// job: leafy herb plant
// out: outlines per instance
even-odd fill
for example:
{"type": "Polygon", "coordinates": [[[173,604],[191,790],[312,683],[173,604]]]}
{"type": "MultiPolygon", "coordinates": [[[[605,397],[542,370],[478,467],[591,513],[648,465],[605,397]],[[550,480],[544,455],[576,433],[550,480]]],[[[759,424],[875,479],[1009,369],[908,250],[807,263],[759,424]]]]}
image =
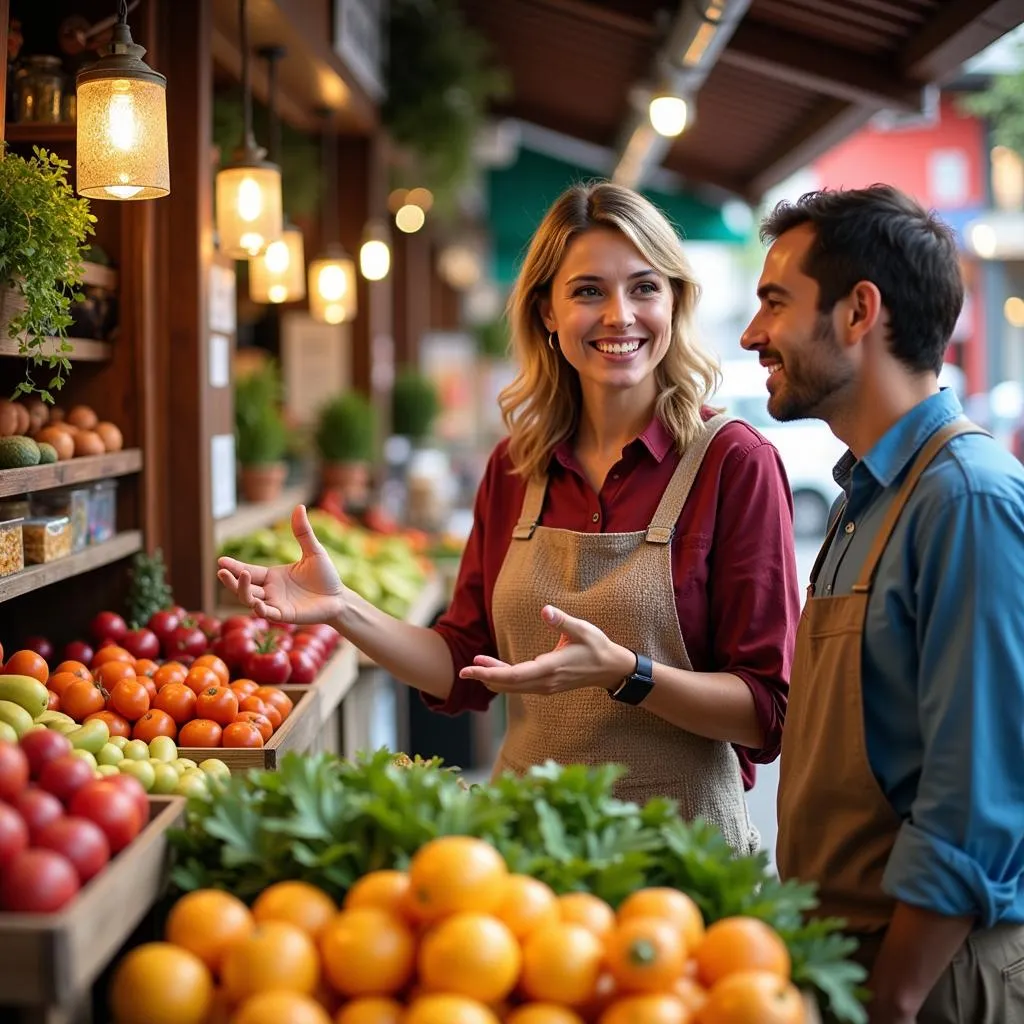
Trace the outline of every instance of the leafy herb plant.
{"type": "Polygon", "coordinates": [[[8,323],[9,338],[19,338],[19,353],[27,357],[26,377],[15,389],[15,396],[38,393],[45,402],[53,403],[52,391],[60,389],[71,366],[66,354],[72,349],[65,337],[71,322],[70,303],[84,298],[74,290],[84,280],[82,261],[86,237],[93,232],[94,216],[89,213],[88,199],[76,198],[67,179],[69,163],[35,146],[31,159],[0,150],[0,287],[9,287],[17,298],[19,307],[8,323]],[[32,376],[32,369],[45,364],[53,374],[44,388],[37,385],[32,376]]]}
{"type": "Polygon", "coordinates": [[[155,612],[168,608],[173,604],[173,596],[171,588],[166,580],[166,568],[161,550],[158,549],[151,555],[141,551],[134,556],[129,574],[130,583],[126,603],[127,618],[131,629],[137,629],[144,626],[155,612]]]}

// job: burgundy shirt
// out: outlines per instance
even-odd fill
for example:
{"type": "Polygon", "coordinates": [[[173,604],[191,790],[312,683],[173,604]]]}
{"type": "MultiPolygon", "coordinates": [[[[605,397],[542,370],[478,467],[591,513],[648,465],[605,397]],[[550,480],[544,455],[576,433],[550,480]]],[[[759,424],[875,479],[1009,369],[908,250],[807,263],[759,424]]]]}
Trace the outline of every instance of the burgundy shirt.
{"type": "MultiPolygon", "coordinates": [[[[733,673],[749,686],[765,738],[763,750],[736,747],[747,790],[755,783],[754,763],[770,763],[779,755],[800,601],[792,524],[792,499],[778,451],[750,425],[735,420],[725,425],[711,442],[672,537],[672,572],[677,613],[693,671],[733,673]]],[[[435,627],[450,648],[455,670],[453,689],[446,701],[423,697],[433,709],[447,713],[485,709],[495,695],[477,681],[459,679],[458,672],[480,654],[498,657],[491,614],[492,596],[524,498],[525,480],[513,474],[505,439],[493,451],[476,498],[473,525],[462,560],[452,603],[435,627]]],[[[549,466],[549,482],[541,520],[543,526],[580,532],[629,532],[647,529],[680,458],[666,427],[656,417],[645,431],[623,449],[622,458],[611,468],[599,494],[594,492],[567,442],[557,448],[549,466]]],[[[705,420],[714,412],[704,408],[705,420]]]]}

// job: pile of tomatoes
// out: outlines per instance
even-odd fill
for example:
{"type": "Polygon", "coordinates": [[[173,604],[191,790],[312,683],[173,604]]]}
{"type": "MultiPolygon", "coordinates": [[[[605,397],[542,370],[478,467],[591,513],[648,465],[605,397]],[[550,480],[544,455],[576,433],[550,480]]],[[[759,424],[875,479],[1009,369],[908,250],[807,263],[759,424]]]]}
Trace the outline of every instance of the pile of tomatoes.
{"type": "Polygon", "coordinates": [[[231,680],[229,667],[214,654],[202,655],[187,666],[174,660],[160,664],[148,659],[138,659],[119,645],[109,644],[97,650],[89,666],[79,661],[62,661],[51,673],[43,657],[31,650],[16,651],[7,662],[6,672],[32,676],[46,685],[50,694],[49,709],[60,711],[81,723],[102,718],[112,735],[149,742],[161,735],[175,740],[180,748],[262,748],[289,715],[294,703],[280,688],[245,678],[231,680]]]}

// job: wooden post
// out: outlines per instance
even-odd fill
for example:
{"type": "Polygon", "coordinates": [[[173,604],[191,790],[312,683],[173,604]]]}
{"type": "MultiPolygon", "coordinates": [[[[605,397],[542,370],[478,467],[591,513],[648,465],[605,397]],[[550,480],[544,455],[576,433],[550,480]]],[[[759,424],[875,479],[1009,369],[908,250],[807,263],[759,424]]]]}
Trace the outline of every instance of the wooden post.
{"type": "Polygon", "coordinates": [[[7,73],[7,58],[9,11],[9,0],[0,0],[0,140],[5,138],[6,89],[7,73]]]}

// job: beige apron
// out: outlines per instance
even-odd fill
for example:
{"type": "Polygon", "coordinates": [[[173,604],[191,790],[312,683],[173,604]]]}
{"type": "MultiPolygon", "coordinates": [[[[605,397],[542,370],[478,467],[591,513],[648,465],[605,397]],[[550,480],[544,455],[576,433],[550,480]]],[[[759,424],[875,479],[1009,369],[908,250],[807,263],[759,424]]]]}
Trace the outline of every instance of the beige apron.
{"type": "MultiPolygon", "coordinates": [[[[815,563],[798,632],[783,739],[778,807],[779,827],[777,861],[780,876],[818,883],[820,904],[816,914],[846,918],[849,931],[861,939],[860,961],[870,970],[895,906],[893,900],[882,891],[882,877],[902,823],[874,776],[867,756],[861,683],[862,641],[868,605],[877,568],[900,515],[920,477],[939,451],[956,435],[983,431],[964,420],[939,429],[919,453],[886,515],[850,596],[815,598],[815,582],[843,515],[837,515],[815,563]]],[[[1024,1024],[1024,928],[1014,925],[976,931],[957,955],[932,992],[917,1021],[922,1024],[1024,1024]]]]}
{"type": "MultiPolygon", "coordinates": [[[[602,629],[614,642],[649,655],[655,662],[691,670],[677,614],[672,577],[671,538],[709,444],[729,418],[721,414],[704,423],[704,431],[685,451],[647,530],[627,533],[584,533],[538,526],[548,483],[545,479],[528,484],[522,510],[494,589],[492,612],[499,656],[511,665],[529,660],[552,649],[557,638],[541,618],[541,608],[549,603],[602,629]]],[[[549,759],[562,764],[623,764],[629,771],[616,787],[617,796],[642,803],[655,795],[675,798],[685,819],[701,817],[718,825],[732,847],[743,854],[757,848],[758,837],[748,818],[738,757],[730,744],[699,737],[673,725],[644,709],[613,701],[604,689],[588,688],[552,695],[508,695],[508,730],[494,773],[510,770],[518,774],[549,759]]]]}

